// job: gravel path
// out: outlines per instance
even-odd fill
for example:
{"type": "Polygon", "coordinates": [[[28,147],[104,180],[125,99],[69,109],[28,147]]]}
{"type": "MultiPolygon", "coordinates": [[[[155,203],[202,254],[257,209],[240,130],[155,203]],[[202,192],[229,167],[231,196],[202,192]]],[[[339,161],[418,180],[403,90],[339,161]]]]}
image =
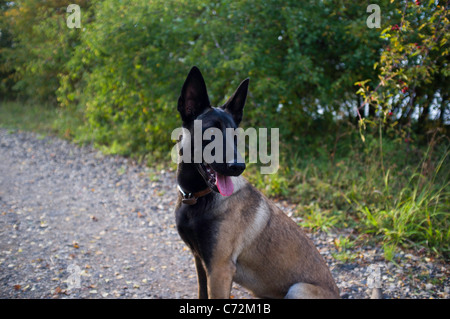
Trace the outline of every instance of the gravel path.
{"type": "MultiPolygon", "coordinates": [[[[196,279],[193,258],[176,232],[173,210],[176,193],[174,172],[155,171],[118,156],[106,156],[89,147],[80,147],[53,137],[44,137],[31,133],[8,131],[0,128],[0,298],[196,298],[196,279]]],[[[338,252],[335,243],[345,233],[335,234],[316,233],[310,234],[322,254],[326,259],[338,284],[343,298],[368,298],[367,285],[371,267],[377,266],[380,272],[384,298],[450,298],[449,265],[429,257],[400,252],[398,265],[385,261],[380,247],[354,246],[347,252],[353,255],[352,262],[341,262],[332,257],[338,252]]],[[[235,298],[252,298],[242,287],[234,286],[232,294],[235,298]]],[[[293,213],[295,206],[280,201],[289,215],[293,213]]]]}

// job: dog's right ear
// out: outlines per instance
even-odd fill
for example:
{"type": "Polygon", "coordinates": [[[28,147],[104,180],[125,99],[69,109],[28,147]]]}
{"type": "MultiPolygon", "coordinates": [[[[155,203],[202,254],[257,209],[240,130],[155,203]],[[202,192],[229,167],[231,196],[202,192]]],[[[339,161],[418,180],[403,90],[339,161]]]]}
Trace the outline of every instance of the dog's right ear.
{"type": "Polygon", "coordinates": [[[184,123],[187,123],[192,121],[206,109],[210,107],[210,103],[204,79],[199,69],[195,65],[190,71],[181,90],[181,94],[178,100],[178,110],[184,123]]]}

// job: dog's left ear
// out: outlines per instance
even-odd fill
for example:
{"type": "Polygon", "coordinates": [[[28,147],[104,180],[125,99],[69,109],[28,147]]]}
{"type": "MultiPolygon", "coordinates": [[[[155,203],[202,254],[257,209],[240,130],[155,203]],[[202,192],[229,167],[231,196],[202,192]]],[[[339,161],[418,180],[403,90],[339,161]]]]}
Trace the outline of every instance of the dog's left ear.
{"type": "Polygon", "coordinates": [[[234,120],[237,126],[241,122],[243,115],[243,110],[246,100],[248,90],[249,80],[248,78],[242,82],[234,93],[229,99],[221,108],[228,112],[232,115],[234,120]]]}

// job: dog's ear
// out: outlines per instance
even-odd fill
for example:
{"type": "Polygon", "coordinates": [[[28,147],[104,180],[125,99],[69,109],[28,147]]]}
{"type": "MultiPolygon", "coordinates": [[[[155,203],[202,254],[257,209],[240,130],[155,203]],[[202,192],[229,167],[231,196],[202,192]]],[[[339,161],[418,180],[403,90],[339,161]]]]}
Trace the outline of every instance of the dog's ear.
{"type": "Polygon", "coordinates": [[[181,94],[178,100],[178,110],[180,113],[183,122],[187,123],[194,120],[197,116],[201,114],[205,109],[210,107],[210,104],[204,79],[199,69],[195,65],[190,71],[181,90],[181,94]]]}
{"type": "Polygon", "coordinates": [[[229,99],[221,108],[227,111],[232,115],[234,120],[237,126],[241,122],[243,115],[243,110],[246,100],[248,90],[249,80],[248,78],[242,82],[234,93],[229,99]]]}

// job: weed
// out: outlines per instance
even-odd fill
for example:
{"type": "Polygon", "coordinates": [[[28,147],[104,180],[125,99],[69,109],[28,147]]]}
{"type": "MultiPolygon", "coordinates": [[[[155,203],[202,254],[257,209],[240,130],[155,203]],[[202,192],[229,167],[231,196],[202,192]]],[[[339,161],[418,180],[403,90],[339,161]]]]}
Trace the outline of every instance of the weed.
{"type": "Polygon", "coordinates": [[[334,240],[334,244],[337,252],[333,252],[332,255],[334,258],[342,262],[350,262],[357,258],[357,254],[351,252],[351,250],[354,245],[354,241],[347,237],[340,236],[334,240]]]}

